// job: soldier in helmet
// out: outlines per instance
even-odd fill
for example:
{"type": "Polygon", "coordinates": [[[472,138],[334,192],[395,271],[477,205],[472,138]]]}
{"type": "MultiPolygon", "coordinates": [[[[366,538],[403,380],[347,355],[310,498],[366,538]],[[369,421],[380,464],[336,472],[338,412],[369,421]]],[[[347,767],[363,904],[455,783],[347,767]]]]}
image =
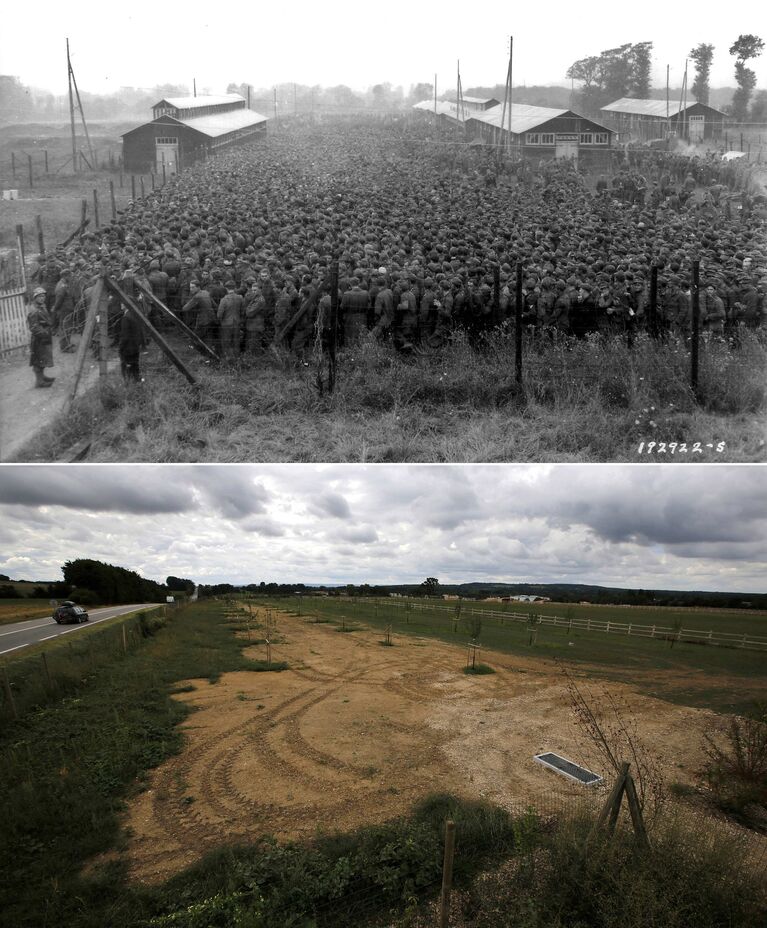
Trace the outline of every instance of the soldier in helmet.
{"type": "Polygon", "coordinates": [[[34,370],[37,388],[50,388],[55,378],[47,377],[44,373],[44,369],[53,365],[53,331],[54,325],[52,315],[46,307],[46,291],[44,287],[39,287],[34,290],[32,304],[27,314],[27,322],[31,334],[30,353],[30,365],[34,370]]]}

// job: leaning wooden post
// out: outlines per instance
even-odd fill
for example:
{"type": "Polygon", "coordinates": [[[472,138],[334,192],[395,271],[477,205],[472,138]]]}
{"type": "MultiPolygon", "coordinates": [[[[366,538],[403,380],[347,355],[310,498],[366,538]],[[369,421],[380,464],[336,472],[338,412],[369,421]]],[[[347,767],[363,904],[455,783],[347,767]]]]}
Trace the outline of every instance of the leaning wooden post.
{"type": "Polygon", "coordinates": [[[697,397],[698,387],[699,365],[700,308],[699,293],[699,274],[700,262],[696,258],[693,262],[692,297],[692,324],[691,347],[691,385],[693,392],[697,397]]]}
{"type": "Polygon", "coordinates": [[[81,216],[80,225],[83,231],[86,223],[87,213],[87,200],[83,198],[81,201],[81,216]]]}
{"type": "Polygon", "coordinates": [[[3,664],[3,685],[6,696],[6,698],[11,710],[11,714],[14,720],[18,720],[19,717],[13,694],[7,672],[7,667],[3,664]]]}
{"type": "Polygon", "coordinates": [[[100,224],[99,215],[98,192],[96,188],[93,188],[93,199],[94,221],[94,226],[97,230],[100,224]]]}
{"type": "Polygon", "coordinates": [[[37,214],[35,218],[37,232],[38,244],[38,251],[40,255],[43,255],[45,250],[44,245],[44,237],[43,232],[41,215],[37,214]]]}
{"type": "Polygon", "coordinates": [[[591,832],[591,837],[607,822],[609,817],[613,830],[617,819],[617,814],[616,810],[619,810],[622,797],[626,785],[626,781],[628,774],[629,766],[629,762],[623,762],[618,772],[618,775],[610,793],[591,832]]]}
{"type": "Polygon", "coordinates": [[[522,302],[523,298],[522,275],[522,263],[518,262],[516,268],[515,309],[515,379],[518,384],[522,384],[522,302]]]}
{"type": "Polygon", "coordinates": [[[109,182],[110,193],[111,213],[111,217],[113,221],[116,219],[117,215],[115,195],[114,188],[114,183],[111,179],[109,182]]]}
{"type": "Polygon", "coordinates": [[[75,374],[69,394],[65,402],[64,411],[68,409],[75,397],[82,374],[86,355],[95,330],[98,316],[99,306],[104,289],[103,277],[96,283],[90,298],[90,302],[82,336],[78,345],[75,361],[75,374]]]}
{"type": "Polygon", "coordinates": [[[445,822],[445,837],[442,886],[440,897],[439,920],[439,928],[447,928],[449,919],[450,899],[452,883],[455,843],[455,823],[449,819],[445,822]]]}
{"type": "Polygon", "coordinates": [[[45,173],[47,174],[49,173],[49,169],[48,152],[46,148],[44,151],[44,155],[45,173]]]}
{"type": "Polygon", "coordinates": [[[197,380],[165,340],[149,321],[133,299],[124,292],[115,281],[108,278],[105,281],[107,287],[120,298],[121,302],[130,309],[148,333],[155,341],[166,356],[191,384],[196,384],[197,380]]]}

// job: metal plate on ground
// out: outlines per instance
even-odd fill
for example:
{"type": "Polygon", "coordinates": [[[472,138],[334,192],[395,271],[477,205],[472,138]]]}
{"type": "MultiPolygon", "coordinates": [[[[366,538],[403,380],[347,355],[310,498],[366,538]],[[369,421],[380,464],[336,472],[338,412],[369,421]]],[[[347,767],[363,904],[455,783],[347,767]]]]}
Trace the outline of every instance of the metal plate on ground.
{"type": "Polygon", "coordinates": [[[549,752],[534,756],[535,761],[574,781],[587,786],[592,786],[602,782],[602,777],[571,761],[555,753],[549,752]]]}

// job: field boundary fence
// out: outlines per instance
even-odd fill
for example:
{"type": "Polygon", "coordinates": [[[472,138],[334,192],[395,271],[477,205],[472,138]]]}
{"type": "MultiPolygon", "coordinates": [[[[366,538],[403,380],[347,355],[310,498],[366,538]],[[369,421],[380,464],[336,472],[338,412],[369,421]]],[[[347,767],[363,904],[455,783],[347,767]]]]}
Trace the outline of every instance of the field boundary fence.
{"type": "MultiPolygon", "coordinates": [[[[536,625],[645,638],[660,641],[763,651],[767,651],[767,637],[719,632],[710,629],[702,630],[655,624],[630,623],[608,620],[494,610],[470,606],[442,603],[425,603],[395,598],[381,599],[374,597],[363,601],[381,606],[415,612],[428,610],[450,614],[452,622],[457,618],[476,617],[489,620],[501,628],[506,623],[519,623],[531,626],[536,625]]],[[[357,605],[360,600],[351,600],[357,605]]]]}

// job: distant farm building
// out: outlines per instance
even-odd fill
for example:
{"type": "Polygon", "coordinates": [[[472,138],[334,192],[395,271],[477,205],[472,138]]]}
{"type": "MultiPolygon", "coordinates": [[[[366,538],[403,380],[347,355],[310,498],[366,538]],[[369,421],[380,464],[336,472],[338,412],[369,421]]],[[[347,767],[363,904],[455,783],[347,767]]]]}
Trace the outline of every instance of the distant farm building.
{"type": "MultiPolygon", "coordinates": [[[[500,102],[494,98],[478,98],[470,96],[462,96],[463,109],[469,112],[483,112],[500,105],[500,102]]],[[[455,101],[450,101],[454,103],[455,101]]]]}
{"type": "Polygon", "coordinates": [[[530,603],[549,602],[552,600],[548,597],[539,596],[535,595],[521,594],[513,596],[504,601],[513,602],[526,602],[530,603]]]}
{"type": "Polygon", "coordinates": [[[124,170],[129,173],[142,173],[173,174],[198,160],[212,156],[225,149],[261,138],[266,136],[267,118],[248,108],[246,100],[239,93],[216,96],[168,97],[153,106],[153,120],[122,134],[124,170]]]}
{"type": "MultiPolygon", "coordinates": [[[[439,122],[455,125],[464,124],[469,138],[488,144],[499,144],[507,139],[510,120],[512,149],[525,158],[534,159],[571,158],[606,164],[610,156],[614,132],[608,127],[569,110],[512,103],[511,110],[495,100],[477,101],[482,103],[493,104],[482,108],[468,106],[464,96],[462,109],[453,101],[437,101],[436,117],[439,122]]],[[[413,108],[419,112],[435,114],[434,100],[417,103],[413,108]]]]}
{"type": "Polygon", "coordinates": [[[615,130],[626,133],[643,141],[659,138],[666,138],[672,135],[688,140],[692,144],[719,138],[723,135],[724,113],[712,107],[694,101],[685,106],[679,101],[667,101],[663,99],[644,99],[622,98],[600,109],[603,116],[615,130]]]}

